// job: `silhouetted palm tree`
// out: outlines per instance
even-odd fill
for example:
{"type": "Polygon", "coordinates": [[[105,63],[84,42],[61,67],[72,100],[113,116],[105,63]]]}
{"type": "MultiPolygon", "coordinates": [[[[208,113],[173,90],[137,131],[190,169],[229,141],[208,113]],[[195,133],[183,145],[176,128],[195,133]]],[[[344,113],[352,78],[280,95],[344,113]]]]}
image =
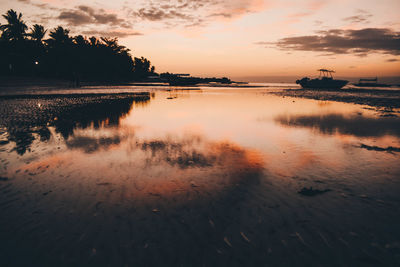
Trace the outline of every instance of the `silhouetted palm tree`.
{"type": "Polygon", "coordinates": [[[73,40],[76,45],[80,47],[84,47],[88,45],[88,41],[87,40],[84,36],[80,35],[73,37],[73,40]]]}
{"type": "Polygon", "coordinates": [[[62,28],[64,27],[58,26],[59,27],[55,28],[49,33],[50,39],[46,41],[50,41],[50,43],[52,43],[56,45],[63,44],[68,44],[71,42],[71,38],[69,36],[69,30],[62,28]]]}
{"type": "Polygon", "coordinates": [[[129,49],[119,44],[117,38],[93,37],[88,38],[82,35],[72,36],[69,35],[69,30],[59,26],[49,31],[49,38],[45,39],[46,31],[42,25],[36,24],[31,27],[29,33],[26,33],[27,27],[22,19],[22,15],[11,9],[3,17],[7,20],[7,24],[0,24],[0,75],[9,75],[20,76],[29,75],[69,79],[78,85],[80,81],[103,81],[107,82],[122,81],[128,81],[134,79],[144,79],[154,72],[154,68],[148,60],[144,58],[136,58],[134,62],[129,49]],[[30,36],[26,40],[25,36],[30,36]]]}
{"type": "Polygon", "coordinates": [[[122,53],[127,52],[125,53],[129,52],[129,49],[128,49],[124,46],[118,44],[118,38],[111,38],[101,37],[101,39],[106,47],[110,48],[113,51],[117,53],[122,53]]]}
{"type": "Polygon", "coordinates": [[[45,30],[43,26],[38,24],[35,24],[31,29],[31,33],[30,31],[29,35],[32,39],[33,40],[39,43],[41,43],[47,31],[48,30],[45,30]]]}
{"type": "Polygon", "coordinates": [[[93,36],[89,38],[90,45],[93,47],[97,47],[99,44],[99,40],[95,37],[93,36]]]}
{"type": "Polygon", "coordinates": [[[22,19],[22,14],[17,12],[12,9],[9,9],[3,16],[7,21],[8,24],[0,25],[0,29],[3,33],[2,32],[2,37],[7,39],[11,41],[15,41],[22,40],[26,34],[27,26],[23,20],[22,19]]]}
{"type": "Polygon", "coordinates": [[[153,66],[151,66],[151,62],[147,59],[143,57],[139,58],[135,57],[134,60],[134,69],[133,73],[136,79],[143,79],[154,73],[155,69],[155,67],[153,66]]]}

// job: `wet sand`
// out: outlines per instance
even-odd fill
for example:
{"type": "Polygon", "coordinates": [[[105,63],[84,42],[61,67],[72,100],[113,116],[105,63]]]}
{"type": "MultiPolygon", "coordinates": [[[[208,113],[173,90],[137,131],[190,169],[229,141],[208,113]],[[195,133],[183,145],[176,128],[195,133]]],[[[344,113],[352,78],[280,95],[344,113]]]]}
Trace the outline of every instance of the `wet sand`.
{"type": "Polygon", "coordinates": [[[399,164],[400,126],[398,117],[383,118],[354,105],[333,102],[324,105],[309,99],[292,100],[266,94],[215,91],[207,92],[178,92],[171,98],[171,92],[115,94],[8,96],[0,98],[0,241],[0,266],[309,266],[397,266],[400,262],[400,169],[399,164]],[[379,149],[393,147],[388,151],[379,149]]]}
{"type": "Polygon", "coordinates": [[[318,90],[296,89],[292,89],[290,90],[283,90],[271,92],[273,94],[281,96],[296,97],[312,99],[326,101],[336,101],[340,102],[353,103],[363,105],[367,105],[375,108],[380,111],[385,112],[391,112],[392,109],[400,110],[400,90],[396,89],[391,90],[377,89],[352,89],[330,90],[318,90]]]}

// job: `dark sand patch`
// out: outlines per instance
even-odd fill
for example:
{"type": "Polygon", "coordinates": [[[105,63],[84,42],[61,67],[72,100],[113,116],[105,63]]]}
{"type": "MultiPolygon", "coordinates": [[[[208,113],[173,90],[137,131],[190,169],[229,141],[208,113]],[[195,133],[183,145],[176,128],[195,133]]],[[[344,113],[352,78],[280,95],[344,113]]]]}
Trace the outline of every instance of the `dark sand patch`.
{"type": "Polygon", "coordinates": [[[400,119],[397,117],[366,117],[356,114],[347,115],[332,113],[327,114],[304,115],[298,114],[292,115],[286,114],[275,117],[276,122],[282,125],[293,127],[303,127],[315,129],[322,133],[331,135],[337,133],[356,136],[359,137],[378,137],[388,135],[400,137],[400,119]]]}
{"type": "Polygon", "coordinates": [[[312,187],[308,188],[304,187],[299,191],[297,192],[301,195],[306,196],[314,196],[318,195],[331,191],[330,189],[318,190],[320,189],[313,189],[312,187]]]}
{"type": "MultiPolygon", "coordinates": [[[[7,129],[8,133],[3,143],[7,144],[10,142],[15,143],[14,149],[18,154],[23,155],[30,147],[35,138],[33,134],[39,135],[41,141],[46,141],[50,139],[51,135],[48,127],[55,127],[58,132],[66,139],[72,134],[75,127],[84,128],[92,124],[97,128],[106,123],[110,126],[119,124],[121,118],[127,114],[135,103],[145,104],[150,101],[150,94],[148,92],[138,93],[96,94],[53,94],[31,95],[10,95],[0,96],[0,127],[7,129]]],[[[77,140],[81,142],[86,142],[88,150],[94,150],[103,144],[119,143],[119,140],[110,139],[104,139],[94,143],[89,140],[77,140]]],[[[70,142],[69,146],[75,146],[78,142],[70,142]]]]}
{"type": "Polygon", "coordinates": [[[392,112],[391,108],[392,109],[396,109],[400,108],[400,90],[381,90],[353,89],[329,90],[317,90],[295,89],[291,89],[287,90],[284,90],[272,92],[270,93],[281,96],[296,97],[304,98],[327,101],[336,101],[340,102],[353,103],[363,105],[368,105],[377,108],[378,111],[385,112],[392,112]]]}
{"type": "Polygon", "coordinates": [[[362,145],[361,143],[360,148],[366,149],[372,151],[389,152],[389,153],[394,152],[400,152],[400,148],[396,147],[394,147],[390,146],[385,148],[383,147],[375,146],[371,146],[363,144],[362,145]]]}

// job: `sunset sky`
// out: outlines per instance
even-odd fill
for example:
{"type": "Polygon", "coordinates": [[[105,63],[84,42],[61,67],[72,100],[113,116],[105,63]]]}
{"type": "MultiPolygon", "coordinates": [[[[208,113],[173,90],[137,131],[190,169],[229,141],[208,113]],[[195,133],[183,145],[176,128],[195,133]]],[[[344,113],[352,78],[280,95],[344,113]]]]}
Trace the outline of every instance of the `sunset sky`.
{"type": "MultiPolygon", "coordinates": [[[[50,28],[60,25],[70,29],[72,34],[77,34],[119,37],[120,43],[131,49],[133,56],[143,56],[151,60],[158,72],[190,73],[197,76],[219,76],[240,77],[263,76],[291,76],[314,75],[316,69],[322,67],[335,69],[338,76],[400,76],[400,0],[322,0],[318,1],[302,0],[174,0],[170,1],[164,0],[115,0],[111,1],[101,0],[0,0],[0,11],[3,15],[9,8],[23,13],[23,19],[30,26],[36,22],[50,28]]],[[[2,17],[1,23],[6,23],[2,17]]]]}

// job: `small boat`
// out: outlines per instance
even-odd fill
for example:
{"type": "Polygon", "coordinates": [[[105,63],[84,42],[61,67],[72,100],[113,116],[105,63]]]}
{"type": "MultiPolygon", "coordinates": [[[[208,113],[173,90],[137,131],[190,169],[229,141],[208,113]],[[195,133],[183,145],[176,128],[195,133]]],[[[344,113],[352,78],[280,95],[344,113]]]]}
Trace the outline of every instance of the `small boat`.
{"type": "Polygon", "coordinates": [[[302,88],[307,89],[340,89],[346,85],[349,81],[345,80],[339,80],[333,79],[332,73],[336,72],[332,70],[322,69],[317,70],[320,72],[319,78],[313,79],[306,77],[296,81],[296,84],[300,84],[302,88]]]}
{"type": "Polygon", "coordinates": [[[378,78],[376,77],[373,79],[367,79],[363,78],[359,79],[359,82],[353,85],[360,87],[390,87],[391,85],[386,84],[378,83],[378,78]]]}

